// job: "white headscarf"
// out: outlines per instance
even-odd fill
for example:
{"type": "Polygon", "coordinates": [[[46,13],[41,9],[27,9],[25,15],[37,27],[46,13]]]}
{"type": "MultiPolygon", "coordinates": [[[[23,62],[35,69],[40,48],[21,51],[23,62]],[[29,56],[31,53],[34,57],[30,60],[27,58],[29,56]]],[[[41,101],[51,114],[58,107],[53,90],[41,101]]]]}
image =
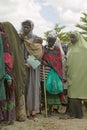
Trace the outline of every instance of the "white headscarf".
{"type": "Polygon", "coordinates": [[[55,30],[53,30],[49,32],[48,37],[57,38],[57,35],[55,30]]]}
{"type": "Polygon", "coordinates": [[[63,57],[64,54],[64,51],[63,51],[61,43],[59,38],[57,37],[55,44],[55,46],[58,46],[59,47],[63,57]]]}

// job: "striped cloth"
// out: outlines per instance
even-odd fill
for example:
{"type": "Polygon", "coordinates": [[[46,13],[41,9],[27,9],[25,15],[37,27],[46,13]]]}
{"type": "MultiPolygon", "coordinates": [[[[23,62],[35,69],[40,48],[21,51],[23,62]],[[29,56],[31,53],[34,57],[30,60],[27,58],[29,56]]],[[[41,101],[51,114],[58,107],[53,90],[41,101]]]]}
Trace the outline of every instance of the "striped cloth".
{"type": "Polygon", "coordinates": [[[45,69],[45,79],[47,79],[47,76],[51,68],[47,66],[44,66],[44,70],[43,69],[43,65],[41,63],[40,70],[40,81],[43,81],[44,83],[44,71],[45,69]]]}

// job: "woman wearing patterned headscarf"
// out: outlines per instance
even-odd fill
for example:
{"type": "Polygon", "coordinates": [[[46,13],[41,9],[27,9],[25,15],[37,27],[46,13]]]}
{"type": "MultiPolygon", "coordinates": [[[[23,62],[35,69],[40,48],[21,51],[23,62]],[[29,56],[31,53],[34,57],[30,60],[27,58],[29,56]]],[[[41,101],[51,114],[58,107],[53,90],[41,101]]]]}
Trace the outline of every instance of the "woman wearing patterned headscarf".
{"type": "MultiPolygon", "coordinates": [[[[45,70],[41,69],[41,84],[42,92],[42,96],[41,100],[43,104],[44,102],[44,94],[43,96],[44,90],[43,91],[45,81],[46,79],[46,90],[47,88],[47,81],[49,74],[52,71],[50,70],[54,70],[55,74],[56,72],[57,78],[53,80],[55,81],[50,80],[49,82],[55,82],[58,78],[59,76],[59,80],[62,87],[62,54],[59,47],[57,46],[55,46],[56,39],[56,35],[53,33],[49,33],[47,38],[47,42],[48,44],[46,47],[45,45],[44,52],[42,59],[42,65],[44,65],[44,69],[45,70]],[[44,70],[45,72],[45,80],[44,77],[44,70]]],[[[61,104],[61,101],[65,101],[62,99],[64,98],[62,94],[62,91],[57,93],[58,92],[55,92],[56,91],[54,87],[54,91],[54,93],[50,92],[52,91],[47,91],[47,103],[49,107],[49,114],[51,114],[52,107],[53,105],[57,105],[57,106],[61,104]]],[[[51,83],[49,83],[50,85],[51,87],[51,83]]]]}
{"type": "Polygon", "coordinates": [[[39,49],[39,47],[37,48],[38,45],[41,46],[43,45],[38,44],[37,46],[33,45],[35,44],[34,40],[37,36],[33,34],[33,29],[34,25],[31,20],[27,20],[23,22],[22,23],[22,34],[21,32],[20,37],[22,40],[22,44],[24,56],[25,63],[27,72],[27,81],[25,93],[26,109],[27,117],[30,119],[34,119],[37,113],[39,113],[40,100],[39,97],[40,97],[39,94],[40,84],[39,71],[39,67],[38,67],[35,69],[34,69],[30,66],[29,65],[28,63],[27,65],[27,61],[28,55],[32,55],[35,56],[35,51],[39,57],[40,58],[41,56],[39,52],[40,52],[41,47],[39,49]]]}
{"type": "Polygon", "coordinates": [[[10,42],[11,51],[13,56],[13,60],[14,68],[13,67],[14,81],[15,95],[16,111],[16,117],[17,121],[25,121],[26,115],[25,110],[24,95],[25,87],[26,71],[25,69],[23,55],[21,45],[21,41],[17,32],[13,25],[9,22],[4,22],[2,23],[5,33],[6,31],[6,34],[10,42]]]}
{"type": "Polygon", "coordinates": [[[10,48],[10,44],[5,32],[4,31],[3,26],[0,22],[0,121],[1,123],[12,124],[15,119],[16,119],[15,110],[15,103],[14,88],[14,83],[13,68],[13,59],[10,48]]]}
{"type": "Polygon", "coordinates": [[[71,45],[68,51],[67,60],[67,74],[68,90],[68,94],[69,100],[67,110],[67,114],[62,118],[66,119],[75,118],[79,118],[79,119],[83,117],[82,105],[82,101],[83,99],[87,99],[87,43],[83,37],[79,32],[75,31],[76,32],[71,32],[70,35],[71,45]]]}

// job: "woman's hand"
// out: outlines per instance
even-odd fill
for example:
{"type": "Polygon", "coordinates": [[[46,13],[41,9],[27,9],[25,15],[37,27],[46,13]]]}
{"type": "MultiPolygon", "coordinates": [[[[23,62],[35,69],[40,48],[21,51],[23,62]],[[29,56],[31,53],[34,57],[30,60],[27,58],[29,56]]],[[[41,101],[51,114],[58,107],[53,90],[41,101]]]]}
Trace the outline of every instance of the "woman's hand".
{"type": "Polygon", "coordinates": [[[46,61],[42,60],[42,64],[47,66],[48,64],[46,61]]]}
{"type": "Polygon", "coordinates": [[[9,82],[8,81],[8,86],[11,86],[12,82],[13,81],[9,82]]]}
{"type": "Polygon", "coordinates": [[[25,63],[25,66],[28,68],[32,67],[27,63],[25,63]]]}
{"type": "Polygon", "coordinates": [[[7,80],[7,85],[10,89],[12,85],[12,80],[8,81],[7,80]]]}

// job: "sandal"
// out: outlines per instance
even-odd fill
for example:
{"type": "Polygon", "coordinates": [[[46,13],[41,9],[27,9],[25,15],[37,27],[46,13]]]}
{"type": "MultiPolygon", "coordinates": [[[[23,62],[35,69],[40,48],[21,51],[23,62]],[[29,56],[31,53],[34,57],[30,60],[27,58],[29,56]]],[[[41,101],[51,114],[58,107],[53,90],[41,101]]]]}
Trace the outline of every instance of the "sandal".
{"type": "Polygon", "coordinates": [[[22,118],[17,119],[17,121],[22,122],[26,121],[26,118],[24,117],[20,117],[22,118]]]}
{"type": "Polygon", "coordinates": [[[37,121],[38,121],[38,117],[37,119],[36,115],[31,115],[29,116],[26,117],[30,120],[37,121]]]}

